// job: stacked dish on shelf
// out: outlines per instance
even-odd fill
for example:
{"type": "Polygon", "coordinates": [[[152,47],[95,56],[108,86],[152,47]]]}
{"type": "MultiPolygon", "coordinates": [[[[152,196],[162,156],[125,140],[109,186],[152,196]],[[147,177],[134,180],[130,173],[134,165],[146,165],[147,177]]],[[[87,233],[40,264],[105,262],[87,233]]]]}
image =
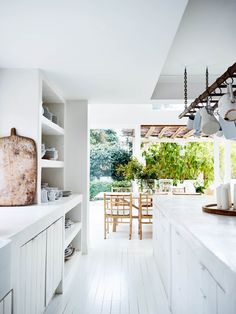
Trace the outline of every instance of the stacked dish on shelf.
{"type": "Polygon", "coordinates": [[[65,229],[67,229],[71,227],[74,223],[74,221],[73,221],[69,218],[65,218],[65,229]]]}
{"type": "Polygon", "coordinates": [[[49,160],[58,160],[58,152],[55,147],[52,147],[46,148],[46,145],[43,143],[41,146],[41,158],[49,160]]]}
{"type": "MultiPolygon", "coordinates": [[[[71,242],[66,248],[64,254],[65,261],[70,259],[74,254],[75,253],[75,249],[72,245],[71,242]]],[[[73,221],[69,218],[65,218],[65,229],[69,229],[74,225],[74,221],[73,221]]]]}
{"type": "Polygon", "coordinates": [[[44,116],[51,121],[56,124],[58,124],[58,120],[57,116],[53,113],[50,112],[48,108],[48,107],[43,105],[43,116],[44,116]]]}
{"type": "Polygon", "coordinates": [[[75,251],[75,248],[73,248],[72,244],[69,244],[65,250],[64,254],[64,258],[66,262],[68,260],[74,255],[75,251]]]}

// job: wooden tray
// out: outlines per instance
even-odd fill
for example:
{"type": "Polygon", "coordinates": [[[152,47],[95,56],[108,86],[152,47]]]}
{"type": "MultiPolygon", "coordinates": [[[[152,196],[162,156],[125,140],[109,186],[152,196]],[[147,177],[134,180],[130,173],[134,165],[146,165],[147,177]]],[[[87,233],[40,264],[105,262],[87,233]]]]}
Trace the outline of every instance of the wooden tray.
{"type": "Polygon", "coordinates": [[[233,206],[231,206],[231,208],[227,210],[223,209],[221,209],[217,208],[217,204],[208,204],[210,205],[206,205],[202,207],[202,211],[210,214],[224,215],[227,216],[236,216],[236,210],[233,209],[233,206]]]}
{"type": "Polygon", "coordinates": [[[0,138],[0,206],[17,206],[30,205],[34,203],[36,193],[37,181],[37,154],[35,141],[29,138],[16,135],[16,128],[11,128],[11,136],[0,138]]]}
{"type": "Polygon", "coordinates": [[[176,192],[171,193],[174,195],[184,195],[189,196],[187,195],[192,196],[197,196],[198,194],[198,196],[202,194],[200,193],[186,193],[176,192]]]}

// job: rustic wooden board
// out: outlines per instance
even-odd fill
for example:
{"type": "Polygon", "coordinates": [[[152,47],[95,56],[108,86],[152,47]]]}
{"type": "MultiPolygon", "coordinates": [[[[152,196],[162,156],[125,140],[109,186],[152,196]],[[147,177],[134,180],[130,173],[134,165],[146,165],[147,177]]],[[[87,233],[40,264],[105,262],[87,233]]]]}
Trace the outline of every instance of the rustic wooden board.
{"type": "Polygon", "coordinates": [[[13,127],[11,130],[11,136],[0,138],[0,206],[12,206],[31,205],[34,201],[36,193],[37,183],[37,160],[36,145],[33,139],[16,135],[16,131],[13,127]]]}
{"type": "Polygon", "coordinates": [[[206,205],[202,207],[203,212],[209,213],[212,214],[222,215],[229,216],[236,216],[236,210],[232,209],[234,208],[232,207],[229,209],[228,210],[222,209],[217,208],[217,204],[208,204],[210,205],[206,205]]]}

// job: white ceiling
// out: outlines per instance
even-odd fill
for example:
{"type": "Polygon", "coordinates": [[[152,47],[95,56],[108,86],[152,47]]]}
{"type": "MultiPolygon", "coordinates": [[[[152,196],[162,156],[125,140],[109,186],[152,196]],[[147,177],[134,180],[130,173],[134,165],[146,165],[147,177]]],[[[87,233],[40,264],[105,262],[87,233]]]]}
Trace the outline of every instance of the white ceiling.
{"type": "Polygon", "coordinates": [[[187,0],[90,0],[0,0],[0,67],[42,68],[45,72],[47,77],[53,81],[67,99],[88,99],[90,103],[143,103],[148,102],[160,73],[185,8],[187,0]]]}
{"type": "Polygon", "coordinates": [[[236,40],[234,40],[236,27],[236,0],[189,0],[188,4],[171,47],[164,66],[153,93],[152,99],[178,99],[183,98],[183,77],[184,67],[187,66],[188,76],[188,97],[194,99],[205,90],[205,69],[207,65],[209,69],[209,81],[211,83],[229,67],[236,61],[236,40]]]}
{"type": "Polygon", "coordinates": [[[235,38],[236,22],[236,0],[189,0],[187,7],[173,42],[164,66],[162,71],[162,75],[183,75],[184,68],[186,65],[190,75],[199,75],[204,74],[206,65],[208,65],[210,74],[220,74],[236,61],[236,42],[235,38]]]}

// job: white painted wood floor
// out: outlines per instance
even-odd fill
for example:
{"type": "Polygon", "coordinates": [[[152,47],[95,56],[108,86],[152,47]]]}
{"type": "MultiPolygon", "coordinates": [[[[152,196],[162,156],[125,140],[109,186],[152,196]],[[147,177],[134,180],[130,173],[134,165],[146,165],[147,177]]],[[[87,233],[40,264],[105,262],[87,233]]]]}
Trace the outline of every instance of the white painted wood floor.
{"type": "Polygon", "coordinates": [[[89,254],[80,258],[78,264],[78,270],[68,290],[62,295],[56,296],[46,312],[48,314],[72,314],[163,314],[169,314],[167,302],[154,259],[153,259],[151,235],[151,226],[144,226],[143,241],[139,240],[137,234],[137,225],[134,226],[133,235],[133,239],[128,241],[128,225],[119,225],[116,233],[111,235],[107,240],[103,240],[103,202],[92,202],[90,210],[91,217],[90,220],[90,247],[89,254]]]}

